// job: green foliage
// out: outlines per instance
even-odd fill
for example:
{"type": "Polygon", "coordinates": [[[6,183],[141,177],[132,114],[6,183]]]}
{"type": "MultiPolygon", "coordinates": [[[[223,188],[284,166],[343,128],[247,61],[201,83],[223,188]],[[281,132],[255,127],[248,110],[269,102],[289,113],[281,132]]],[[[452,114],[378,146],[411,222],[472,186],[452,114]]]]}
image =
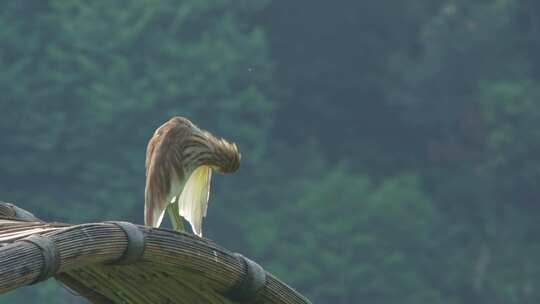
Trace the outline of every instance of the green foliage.
{"type": "MultiPolygon", "coordinates": [[[[0,199],[18,203],[44,219],[77,222],[122,219],[141,223],[144,185],[144,155],[147,141],[156,127],[173,115],[184,115],[218,135],[237,142],[243,155],[240,171],[224,178],[216,174],[204,233],[223,245],[252,257],[318,303],[536,303],[540,298],[535,286],[540,279],[540,247],[536,245],[538,191],[540,138],[540,63],[540,2],[531,0],[451,0],[400,2],[385,0],[347,1],[337,4],[330,1],[236,0],[49,1],[11,1],[0,4],[0,114],[0,174],[0,199]]],[[[70,302],[73,298],[52,282],[1,296],[0,301],[70,302]]]]}
{"type": "MultiPolygon", "coordinates": [[[[2,62],[3,77],[0,81],[0,86],[6,94],[1,106],[9,115],[2,123],[2,137],[9,150],[4,150],[0,163],[11,177],[12,185],[3,185],[6,191],[13,192],[6,197],[25,204],[30,210],[42,205],[40,212],[45,218],[82,221],[102,219],[138,210],[144,179],[144,149],[153,129],[172,115],[185,115],[209,129],[230,135],[250,157],[246,161],[255,160],[264,146],[272,105],[264,95],[263,85],[268,79],[269,64],[266,58],[264,37],[259,29],[243,27],[241,18],[233,18],[237,12],[227,6],[228,1],[188,1],[179,6],[173,1],[134,1],[126,6],[123,2],[52,1],[39,9],[38,18],[9,20],[8,15],[20,13],[21,8],[6,4],[3,21],[7,28],[0,37],[6,46],[2,51],[6,60],[2,62]],[[20,43],[23,35],[29,36],[30,42],[20,43]],[[208,14],[216,15],[212,20],[201,18],[208,14]],[[37,55],[15,56],[29,52],[37,55]],[[256,75],[249,74],[248,68],[256,71],[256,75]],[[90,209],[81,214],[78,209],[90,209]]],[[[29,4],[19,4],[29,11],[38,9],[29,4]]]]}
{"type": "Polygon", "coordinates": [[[372,303],[413,303],[438,301],[440,296],[437,290],[431,288],[426,272],[434,261],[429,258],[431,250],[430,245],[438,215],[423,191],[417,176],[404,175],[389,179],[376,185],[366,176],[357,175],[338,169],[328,170],[320,179],[310,181],[300,190],[301,194],[298,199],[272,215],[262,216],[262,225],[253,225],[249,235],[250,246],[268,259],[266,265],[278,273],[288,277],[310,297],[325,302],[349,303],[361,298],[369,298],[372,303]]]}
{"type": "Polygon", "coordinates": [[[88,303],[82,297],[74,293],[63,286],[53,279],[40,283],[37,287],[36,285],[26,286],[3,295],[0,298],[0,304],[7,304],[20,302],[27,303],[33,303],[37,302],[44,303],[72,304],[75,303],[88,303]]]}
{"type": "MultiPolygon", "coordinates": [[[[3,117],[0,123],[0,136],[3,148],[0,158],[3,181],[0,185],[3,200],[13,201],[34,212],[43,219],[74,222],[97,221],[116,218],[141,222],[144,185],[144,162],[146,143],[155,128],[173,115],[183,115],[217,134],[236,141],[246,156],[243,167],[249,170],[262,155],[266,145],[273,107],[267,96],[270,67],[263,31],[246,23],[246,15],[259,8],[265,1],[251,1],[249,5],[230,5],[232,1],[198,1],[130,1],[63,1],[3,3],[0,10],[0,37],[3,46],[0,50],[0,88],[3,92],[0,107],[3,117]]],[[[235,188],[246,187],[245,180],[235,180],[235,188]]],[[[219,191],[214,191],[213,201],[222,201],[219,191]]],[[[222,218],[219,209],[213,212],[218,219],[222,218]]]]}

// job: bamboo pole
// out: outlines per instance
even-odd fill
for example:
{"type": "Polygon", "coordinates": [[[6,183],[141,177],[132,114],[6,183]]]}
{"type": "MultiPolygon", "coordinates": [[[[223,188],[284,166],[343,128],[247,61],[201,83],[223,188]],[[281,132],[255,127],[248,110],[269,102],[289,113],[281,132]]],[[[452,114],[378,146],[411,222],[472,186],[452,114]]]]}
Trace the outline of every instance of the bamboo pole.
{"type": "MultiPolygon", "coordinates": [[[[230,292],[250,275],[245,262],[233,253],[208,240],[190,234],[180,233],[165,229],[157,229],[144,226],[134,226],[145,237],[145,248],[141,258],[135,263],[128,265],[115,265],[124,255],[128,246],[128,238],[124,229],[113,223],[94,223],[78,225],[49,224],[28,216],[28,212],[15,212],[17,207],[0,203],[0,235],[0,294],[34,282],[41,274],[45,266],[42,250],[33,243],[23,240],[30,234],[39,234],[54,243],[59,255],[59,264],[55,275],[57,279],[84,297],[95,303],[238,303],[231,300],[230,292]],[[24,214],[26,219],[18,219],[15,214],[24,214]]],[[[265,272],[266,278],[261,287],[248,301],[252,303],[310,303],[307,299],[270,274],[265,272]]]]}

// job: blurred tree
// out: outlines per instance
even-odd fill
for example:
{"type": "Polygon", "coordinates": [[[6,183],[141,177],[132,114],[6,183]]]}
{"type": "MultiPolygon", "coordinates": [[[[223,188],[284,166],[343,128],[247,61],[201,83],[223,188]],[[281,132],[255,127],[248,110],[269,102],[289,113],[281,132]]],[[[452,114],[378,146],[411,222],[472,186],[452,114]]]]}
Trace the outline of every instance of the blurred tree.
{"type": "MultiPolygon", "coordinates": [[[[242,165],[245,175],[227,183],[235,189],[246,188],[257,161],[263,156],[269,128],[272,122],[273,104],[268,98],[271,69],[263,32],[248,23],[250,15],[263,7],[266,1],[195,0],[191,1],[60,1],[7,2],[0,4],[0,88],[2,92],[0,111],[4,114],[0,123],[0,136],[3,148],[0,152],[0,164],[2,179],[0,186],[1,199],[18,203],[44,219],[77,222],[120,219],[142,222],[144,179],[144,160],[147,141],[158,126],[172,116],[183,115],[217,134],[237,142],[245,156],[242,165]]],[[[241,200],[231,209],[220,185],[213,193],[212,221],[219,227],[235,226],[237,220],[234,216],[243,206],[241,200]]],[[[11,296],[30,303],[51,293],[36,289],[35,293],[19,293],[11,296]]]]}
{"type": "Polygon", "coordinates": [[[530,244],[530,233],[539,228],[531,214],[535,207],[531,205],[540,195],[535,182],[538,178],[538,158],[534,156],[538,146],[536,127],[540,105],[532,100],[538,99],[538,81],[535,71],[539,57],[529,53],[539,38],[531,35],[537,23],[532,3],[524,1],[446,1],[420,31],[423,53],[420,57],[395,57],[396,62],[409,63],[401,70],[400,82],[390,90],[391,101],[401,110],[401,119],[420,136],[419,156],[422,166],[415,165],[416,171],[422,174],[439,208],[453,226],[447,251],[459,265],[447,270],[454,273],[455,279],[446,281],[442,288],[447,293],[459,290],[458,296],[461,302],[488,303],[498,302],[511,303],[535,302],[539,295],[529,287],[538,277],[537,271],[528,270],[534,262],[521,257],[538,255],[537,247],[530,244]]]}
{"type": "Polygon", "coordinates": [[[429,275],[434,264],[433,249],[437,241],[437,229],[438,214],[421,188],[418,178],[413,175],[404,175],[389,179],[379,185],[375,184],[366,176],[361,176],[335,169],[320,177],[305,184],[298,199],[281,210],[258,218],[259,224],[252,223],[249,236],[250,245],[258,256],[263,256],[265,264],[284,277],[289,278],[312,298],[323,302],[342,303],[355,302],[359,299],[369,299],[370,303],[401,303],[440,302],[441,296],[431,283],[429,275]]]}
{"type": "Polygon", "coordinates": [[[416,161],[414,145],[415,131],[403,127],[398,113],[387,100],[387,92],[397,79],[395,69],[401,71],[402,67],[388,64],[396,53],[416,56],[420,51],[418,33],[437,5],[430,1],[399,2],[391,1],[343,1],[338,4],[327,1],[292,1],[274,0],[260,15],[259,21],[267,29],[271,48],[276,59],[276,80],[280,90],[280,98],[277,107],[277,115],[280,122],[273,129],[274,135],[291,145],[318,143],[325,159],[342,159],[357,168],[370,169],[373,174],[394,174],[404,167],[403,158],[408,163],[416,161]]]}
{"type": "MultiPolygon", "coordinates": [[[[15,201],[46,219],[73,221],[127,219],[141,222],[145,143],[155,128],[172,115],[184,115],[213,132],[238,142],[243,154],[241,170],[230,178],[216,179],[206,232],[225,246],[249,254],[317,302],[418,303],[537,303],[540,295],[534,284],[540,280],[539,248],[536,244],[539,167],[539,151],[540,12],[537,0],[423,0],[411,2],[375,1],[190,0],[180,1],[47,1],[0,3],[0,110],[1,169],[0,199],[15,201]]],[[[0,299],[34,300],[31,290],[0,299]]],[[[57,292],[53,284],[34,292],[42,298],[57,292]]]]}
{"type": "Polygon", "coordinates": [[[141,199],[144,176],[144,155],[147,141],[154,129],[171,116],[184,114],[209,129],[240,142],[243,151],[250,156],[244,163],[254,162],[264,148],[266,132],[271,122],[272,105],[266,98],[263,86],[269,79],[269,65],[265,51],[264,37],[260,31],[241,23],[247,6],[229,6],[230,1],[184,1],[181,5],[173,1],[134,1],[127,4],[121,1],[98,2],[76,1],[48,1],[50,2],[6,3],[2,11],[2,75],[0,87],[4,93],[1,106],[4,113],[11,113],[1,123],[1,136],[6,147],[0,156],[0,165],[10,177],[10,184],[1,184],[5,198],[22,203],[47,218],[70,220],[96,220],[140,210],[141,206],[133,204],[141,199]]]}
{"type": "MultiPolygon", "coordinates": [[[[535,270],[539,262],[521,257],[538,255],[529,238],[539,229],[534,219],[534,203],[540,194],[534,185],[538,177],[536,123],[540,106],[537,102],[538,62],[539,28],[537,4],[533,1],[422,1],[401,4],[370,1],[343,2],[339,4],[322,2],[290,2],[275,0],[262,14],[261,22],[269,31],[270,45],[276,60],[277,82],[281,90],[274,135],[300,150],[299,143],[321,152],[324,162],[341,163],[366,173],[372,181],[384,181],[401,172],[414,172],[420,176],[436,210],[442,215],[439,219],[447,228],[438,236],[444,240],[435,251],[438,259],[432,278],[436,288],[443,296],[444,302],[487,303],[498,302],[511,303],[534,302],[538,295],[531,286],[538,276],[535,270]]],[[[373,298],[366,295],[354,299],[372,302],[373,298]]],[[[302,285],[317,291],[313,283],[302,285]]],[[[292,158],[289,166],[293,166],[298,159],[292,158]]],[[[343,251],[352,250],[349,244],[343,251]]]]}

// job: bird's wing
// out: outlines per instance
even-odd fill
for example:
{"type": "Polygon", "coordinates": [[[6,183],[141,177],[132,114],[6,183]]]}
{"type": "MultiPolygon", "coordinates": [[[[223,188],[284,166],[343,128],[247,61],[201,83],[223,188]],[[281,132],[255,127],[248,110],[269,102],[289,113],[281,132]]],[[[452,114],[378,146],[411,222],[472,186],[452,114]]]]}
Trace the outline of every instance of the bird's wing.
{"type": "Polygon", "coordinates": [[[165,161],[164,156],[163,138],[159,128],[148,143],[146,159],[146,174],[145,197],[145,206],[144,215],[145,225],[149,225],[153,227],[158,227],[161,223],[169,199],[170,179],[168,172],[163,172],[164,166],[163,162],[165,161]]]}
{"type": "Polygon", "coordinates": [[[145,202],[144,217],[145,225],[149,225],[153,227],[157,227],[161,224],[166,206],[166,200],[164,199],[166,194],[163,185],[163,181],[161,181],[161,175],[158,166],[151,159],[146,161],[148,164],[147,169],[147,174],[145,190],[145,202]]]}
{"type": "Polygon", "coordinates": [[[159,210],[154,205],[156,193],[154,193],[153,185],[154,187],[155,183],[150,179],[150,175],[153,175],[155,169],[152,165],[152,161],[155,156],[154,152],[157,140],[156,134],[150,139],[147,148],[145,167],[146,171],[145,198],[144,219],[145,225],[150,225],[154,227],[157,227],[161,221],[157,219],[160,218],[159,210]]]}
{"type": "Polygon", "coordinates": [[[178,202],[180,215],[184,217],[190,224],[195,235],[202,236],[202,219],[206,214],[209,196],[212,168],[203,165],[195,169],[187,181],[182,192],[178,198],[178,202]]]}
{"type": "Polygon", "coordinates": [[[148,175],[148,172],[151,165],[152,159],[154,152],[156,144],[157,138],[158,137],[154,136],[149,140],[147,147],[146,158],[145,163],[146,175],[148,175]]]}

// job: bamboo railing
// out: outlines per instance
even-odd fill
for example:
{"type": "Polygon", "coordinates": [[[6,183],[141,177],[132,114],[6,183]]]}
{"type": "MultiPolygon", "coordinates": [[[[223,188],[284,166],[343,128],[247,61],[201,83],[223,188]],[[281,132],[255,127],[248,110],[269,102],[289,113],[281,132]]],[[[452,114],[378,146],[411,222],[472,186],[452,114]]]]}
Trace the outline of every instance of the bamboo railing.
{"type": "Polygon", "coordinates": [[[165,229],[159,229],[122,222],[109,222],[74,225],[42,222],[30,213],[11,204],[0,203],[0,294],[53,277],[93,303],[128,303],[132,304],[153,303],[288,303],[292,304],[309,303],[307,299],[260,267],[254,262],[219,246],[209,240],[185,233],[180,233],[165,229]]]}

